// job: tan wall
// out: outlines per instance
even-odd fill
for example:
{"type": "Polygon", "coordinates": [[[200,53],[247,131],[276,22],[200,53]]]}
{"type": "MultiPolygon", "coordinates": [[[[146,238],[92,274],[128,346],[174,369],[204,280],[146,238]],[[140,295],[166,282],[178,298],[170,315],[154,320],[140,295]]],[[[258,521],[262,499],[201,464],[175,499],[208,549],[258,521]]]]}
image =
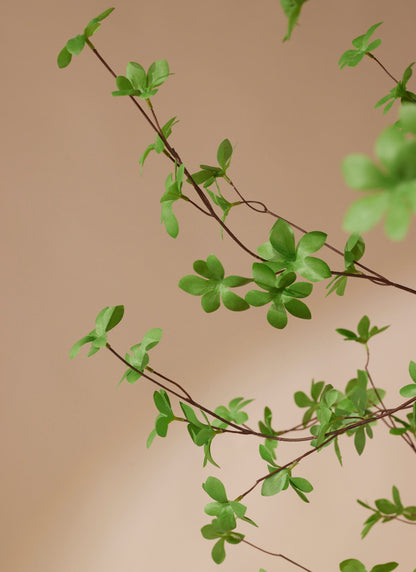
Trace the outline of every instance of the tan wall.
{"type": "MultiPolygon", "coordinates": [[[[207,498],[200,485],[208,475],[218,475],[236,496],[265,472],[254,439],[225,438],[213,447],[222,470],[202,469],[201,451],[192,446],[183,426],[172,427],[169,439],[156,441],[148,452],[144,446],[155,416],[151,388],[145,383],[116,387],[124,369],[108,352],[70,362],[67,354],[72,343],[91,328],[95,315],[104,305],[126,304],[125,320],[111,336],[112,343],[123,353],[151,327],[163,327],[165,337],[153,356],[153,366],[181,381],[197,399],[212,407],[238,396],[254,397],[252,423],[269,403],[281,428],[297,422],[300,414],[292,399],[294,391],[308,388],[312,376],[342,387],[364,364],[364,353],[335,334],[335,327],[353,327],[366,312],[377,325],[391,324],[391,330],[373,340],[371,366],[377,385],[388,388],[387,404],[399,403],[398,388],[408,382],[407,363],[415,357],[413,328],[416,312],[411,294],[356,281],[345,298],[325,297],[324,285],[317,286],[311,301],[313,322],[292,319],[283,333],[267,325],[264,308],[236,315],[224,310],[205,316],[197,300],[176,288],[178,279],[191,271],[193,261],[216,252],[230,273],[248,274],[252,261],[209,221],[183,203],[176,208],[182,229],[175,242],[160,227],[159,201],[170,164],[153,155],[140,178],[137,159],[154,136],[127,100],[111,98],[114,82],[89,51],[76,58],[67,70],[58,71],[55,58],[62,45],[107,5],[94,0],[75,0],[69,4],[52,1],[9,3],[2,10],[2,134],[3,182],[1,218],[3,280],[1,438],[1,534],[0,569],[6,572],[130,572],[142,570],[215,571],[209,556],[211,544],[201,538],[199,528],[209,520],[202,512],[207,498]]],[[[351,39],[381,20],[379,57],[398,76],[414,57],[414,1],[361,0],[309,2],[291,43],[281,44],[285,24],[277,0],[241,0],[120,2],[96,37],[96,45],[121,74],[130,59],[148,64],[166,56],[174,73],[154,101],[162,121],[179,115],[173,143],[193,171],[201,163],[214,161],[217,144],[226,136],[237,146],[231,174],[247,198],[264,200],[274,210],[311,230],[323,230],[342,249],[346,235],[340,230],[344,211],[356,195],[345,187],[339,169],[341,159],[352,150],[371,153],[374,139],[383,127],[396,119],[397,108],[386,117],[372,106],[394,85],[372,61],[342,72],[336,66],[340,54],[350,46],[351,39]]],[[[395,523],[377,527],[364,542],[359,535],[366,513],[354,500],[388,496],[395,483],[409,504],[415,504],[413,458],[409,450],[380,425],[363,458],[358,458],[350,441],[343,439],[344,465],[342,469],[329,449],[303,462],[298,471],[316,485],[308,507],[288,492],[266,500],[255,491],[247,498],[248,512],[262,527],[247,531],[249,540],[297,559],[316,572],[334,572],[343,558],[358,557],[370,566],[397,558],[404,572],[415,567],[413,527],[395,523]]],[[[379,229],[368,235],[366,264],[402,283],[415,285],[414,226],[404,244],[390,244],[379,229]]],[[[230,547],[223,571],[293,571],[293,566],[244,547],[230,547]]],[[[253,249],[266,239],[272,219],[242,211],[229,218],[233,227],[253,249]]],[[[305,448],[281,445],[281,463],[305,448]]],[[[341,260],[330,259],[333,267],[341,269],[341,260]]]]}

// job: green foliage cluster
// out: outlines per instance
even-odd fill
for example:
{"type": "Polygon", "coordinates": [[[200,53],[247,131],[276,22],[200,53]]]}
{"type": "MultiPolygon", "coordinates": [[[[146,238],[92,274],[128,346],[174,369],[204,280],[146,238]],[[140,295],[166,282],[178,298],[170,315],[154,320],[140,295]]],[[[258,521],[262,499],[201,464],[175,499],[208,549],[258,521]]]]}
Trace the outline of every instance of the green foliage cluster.
{"type": "Polygon", "coordinates": [[[375,524],[379,521],[382,521],[383,523],[391,521],[401,516],[412,522],[416,521],[416,506],[412,506],[404,507],[402,503],[399,491],[397,487],[393,485],[392,490],[392,501],[385,499],[379,499],[375,500],[375,508],[360,500],[356,501],[365,508],[374,512],[364,523],[364,527],[360,536],[364,538],[375,524]]]}
{"type": "MultiPolygon", "coordinates": [[[[346,183],[354,189],[369,192],[353,203],[346,215],[343,227],[351,233],[342,252],[328,244],[326,232],[317,231],[307,232],[272,212],[262,202],[246,200],[231,180],[229,171],[234,150],[229,138],[223,139],[217,150],[217,165],[202,164],[192,175],[168,140],[178,120],[174,115],[161,128],[151,99],[171,74],[168,62],[164,59],[153,62],[147,70],[137,62],[128,62],[125,76],[116,75],[91,43],[90,38],[115,8],[110,8],[89,22],[83,33],[70,39],[58,55],[58,67],[67,67],[72,58],[88,46],[115,77],[117,89],[112,95],[131,97],[156,131],[156,140],[148,145],[139,159],[141,169],[151,152],[165,155],[174,163],[174,171],[168,174],[161,200],[161,220],[169,236],[176,238],[179,232],[179,222],[173,211],[174,202],[184,200],[215,220],[234,241],[255,259],[250,278],[233,274],[227,276],[220,260],[213,254],[192,264],[195,272],[180,279],[179,287],[188,294],[201,297],[201,306],[206,313],[216,312],[222,304],[228,310],[239,312],[255,307],[267,306],[267,321],[279,331],[286,327],[289,315],[307,320],[311,319],[310,308],[302,301],[310,295],[315,284],[328,279],[327,294],[344,295],[348,279],[359,277],[377,284],[393,286],[416,295],[416,290],[393,282],[360,263],[365,253],[365,244],[361,234],[371,229],[385,216],[385,232],[393,240],[402,240],[408,232],[412,215],[416,210],[416,97],[407,87],[412,74],[412,62],[392,90],[375,105],[387,112],[398,98],[402,103],[399,121],[382,132],[374,146],[379,165],[363,154],[351,154],[343,161],[342,170],[346,183]],[[258,247],[257,254],[246,247],[226,224],[231,208],[244,205],[257,212],[273,215],[276,220],[269,233],[269,240],[258,247]],[[325,247],[330,248],[342,257],[345,268],[343,272],[333,271],[324,259],[312,256],[325,247]],[[220,185],[227,185],[238,195],[238,200],[229,200],[220,185]],[[185,182],[195,194],[200,205],[183,193],[185,182]],[[233,290],[251,284],[256,286],[242,295],[236,294],[233,290]],[[151,115],[147,115],[139,100],[145,100],[151,115]],[[303,235],[296,241],[294,228],[303,235]]],[[[237,397],[212,409],[199,403],[177,382],[149,366],[149,351],[161,341],[161,328],[152,328],[123,357],[108,343],[108,334],[124,317],[124,305],[105,307],[97,316],[94,329],[72,346],[69,358],[75,357],[84,345],[90,344],[89,357],[105,346],[127,367],[119,383],[125,380],[132,385],[141,377],[159,387],[152,396],[157,412],[154,426],[147,440],[148,448],[157,437],[166,438],[171,423],[185,424],[192,443],[203,450],[203,467],[209,463],[219,468],[212,455],[213,441],[230,433],[260,439],[259,456],[268,469],[249,489],[231,500],[223,483],[216,477],[208,476],[202,487],[211,500],[205,507],[205,513],[214,518],[200,530],[204,539],[215,541],[211,553],[214,563],[221,564],[226,557],[225,546],[244,543],[259,548],[246,540],[244,534],[236,530],[239,522],[258,526],[246,513],[248,508],[241,501],[261,483],[261,495],[268,497],[291,490],[305,503],[309,503],[314,487],[308,479],[297,475],[299,463],[308,456],[333,444],[335,453],[342,466],[340,438],[352,436],[355,449],[360,456],[378,421],[383,420],[392,436],[397,436],[416,453],[416,363],[410,360],[409,371],[412,382],[398,389],[405,401],[393,409],[387,409],[384,403],[386,391],[375,386],[369,370],[369,341],[389,327],[371,326],[368,316],[362,316],[355,331],[343,327],[336,330],[347,341],[353,341],[364,347],[367,357],[364,368],[358,370],[341,391],[325,381],[312,381],[308,395],[302,388],[294,393],[295,405],[302,410],[302,422],[290,429],[277,429],[269,406],[265,406],[257,431],[248,426],[249,416],[246,408],[254,400],[237,397]],[[309,444],[305,452],[291,461],[281,463],[278,442],[283,440],[309,444]],[[176,398],[179,406],[175,414],[171,396],[176,398]]],[[[363,539],[375,524],[393,521],[416,523],[416,506],[403,506],[397,486],[393,486],[393,500],[377,499],[374,507],[362,501],[357,502],[373,514],[364,522],[363,539]]],[[[387,70],[371,52],[381,45],[381,39],[370,40],[380,22],[352,41],[354,48],[345,52],[339,60],[340,68],[356,66],[367,56],[387,70]]],[[[290,38],[306,0],[279,0],[287,21],[286,40],[290,38]]],[[[353,557],[339,563],[340,572],[367,572],[365,565],[353,557]]],[[[395,562],[374,565],[368,572],[390,572],[399,565],[395,562]]],[[[259,549],[290,562],[303,570],[309,570],[288,557],[259,549]]]]}

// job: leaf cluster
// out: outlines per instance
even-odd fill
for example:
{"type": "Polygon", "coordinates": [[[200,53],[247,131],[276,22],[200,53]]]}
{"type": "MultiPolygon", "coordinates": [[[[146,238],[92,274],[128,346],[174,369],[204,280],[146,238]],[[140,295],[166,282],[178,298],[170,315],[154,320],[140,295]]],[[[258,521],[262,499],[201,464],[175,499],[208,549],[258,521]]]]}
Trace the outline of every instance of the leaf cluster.
{"type": "Polygon", "coordinates": [[[345,341],[354,341],[361,344],[366,345],[371,338],[380,333],[386,330],[390,326],[385,326],[381,328],[374,326],[370,328],[370,321],[368,316],[363,316],[359,322],[357,328],[357,333],[347,329],[341,328],[335,329],[339,334],[343,336],[345,341]]]}
{"type": "Polygon", "coordinates": [[[187,404],[180,402],[180,405],[185,416],[186,421],[188,422],[187,426],[188,432],[193,442],[199,447],[204,447],[204,455],[203,466],[205,467],[208,461],[215,466],[220,467],[213,459],[211,452],[211,447],[213,439],[221,432],[210,423],[204,411],[200,410],[201,413],[205,420],[205,423],[199,420],[193,408],[187,404]]]}
{"type": "Polygon", "coordinates": [[[376,103],[375,108],[380,107],[384,105],[383,114],[386,114],[390,109],[396,100],[400,99],[402,103],[408,102],[415,103],[416,99],[416,95],[414,93],[407,90],[407,84],[412,75],[412,68],[415,62],[412,62],[406,69],[403,74],[402,78],[395,87],[391,89],[389,93],[383,97],[376,103]]]}
{"type": "Polygon", "coordinates": [[[390,572],[398,567],[398,562],[390,562],[376,565],[368,571],[367,570],[363,563],[355,559],[348,559],[340,563],[339,567],[342,572],[390,572]]]}
{"type": "Polygon", "coordinates": [[[240,502],[229,500],[226,493],[223,483],[217,478],[209,476],[202,486],[204,490],[214,501],[205,506],[205,513],[211,516],[216,516],[209,525],[202,527],[201,532],[204,538],[210,540],[217,540],[211,552],[212,558],[215,563],[219,564],[223,562],[226,556],[225,549],[225,542],[232,544],[238,544],[243,540],[244,535],[234,531],[237,525],[237,518],[252,525],[257,526],[256,522],[245,516],[247,507],[240,502]]]}
{"type": "MultiPolygon", "coordinates": [[[[244,407],[253,401],[253,399],[244,400],[241,396],[233,399],[229,402],[228,407],[221,405],[215,409],[215,413],[226,420],[239,425],[243,425],[248,421],[249,417],[246,411],[242,411],[244,407]]],[[[214,419],[212,425],[219,428],[226,428],[228,424],[218,419],[214,419]]]]}
{"type": "Polygon", "coordinates": [[[252,306],[259,307],[271,303],[267,315],[268,322],[275,328],[282,329],[286,326],[288,321],[287,312],[296,317],[304,319],[311,319],[311,314],[308,306],[299,300],[299,298],[306,298],[311,292],[313,287],[311,283],[303,282],[296,282],[296,276],[295,272],[285,272],[277,276],[268,263],[254,263],[252,267],[252,273],[254,281],[262,290],[250,290],[245,297],[246,302],[252,306]]]}
{"type": "Polygon", "coordinates": [[[233,148],[229,139],[224,139],[219,145],[217,152],[217,161],[219,166],[212,166],[203,164],[199,165],[201,170],[196,172],[191,175],[193,181],[198,185],[202,184],[206,188],[210,187],[217,179],[227,177],[227,171],[230,165],[233,151],[233,148]]]}
{"type": "Polygon", "coordinates": [[[346,66],[353,67],[357,66],[365,56],[381,45],[381,40],[379,39],[370,42],[370,39],[375,30],[383,23],[379,22],[368,29],[366,33],[355,38],[352,42],[355,49],[350,49],[343,53],[339,60],[338,64],[342,70],[346,66]]]}
{"type": "Polygon", "coordinates": [[[171,74],[169,70],[169,65],[165,58],[152,63],[147,72],[145,70],[142,65],[136,62],[128,62],[126,70],[126,76],[117,76],[116,83],[118,90],[112,92],[112,96],[137,96],[143,99],[148,99],[156,94],[158,90],[157,88],[161,86],[171,74]]]}
{"type": "Polygon", "coordinates": [[[269,448],[262,444],[259,444],[259,453],[262,459],[268,463],[268,468],[270,475],[263,482],[261,492],[262,496],[272,496],[284,490],[288,489],[289,485],[293,489],[302,501],[309,503],[309,500],[304,493],[310,493],[313,489],[312,484],[306,479],[299,477],[292,477],[292,468],[282,468],[276,464],[272,453],[269,448]]]}
{"type": "Polygon", "coordinates": [[[384,499],[378,499],[374,501],[376,507],[372,507],[366,503],[360,500],[356,501],[365,508],[372,511],[373,513],[364,523],[364,527],[361,533],[361,537],[364,538],[375,524],[379,522],[385,523],[402,516],[409,521],[414,522],[416,521],[416,506],[412,506],[404,507],[401,500],[399,491],[396,486],[392,486],[392,500],[384,499]]]}
{"type": "Polygon", "coordinates": [[[91,343],[91,347],[87,357],[89,357],[93,355],[106,345],[108,332],[116,326],[121,320],[124,314],[124,308],[123,304],[118,306],[106,307],[100,311],[95,320],[95,328],[73,345],[70,351],[70,359],[73,359],[79,352],[82,346],[88,343],[91,343]]]}
{"type": "MultiPolygon", "coordinates": [[[[365,251],[365,244],[363,238],[357,233],[353,233],[348,239],[344,248],[344,256],[345,272],[352,274],[359,274],[360,272],[356,269],[355,264],[357,262],[361,259],[365,251]]],[[[327,286],[328,291],[327,296],[335,291],[338,296],[343,296],[345,292],[348,277],[343,275],[341,276],[336,276],[327,286]]]]}
{"type": "Polygon", "coordinates": [[[120,381],[120,384],[125,378],[130,383],[134,383],[142,376],[141,372],[149,365],[149,358],[148,351],[158,344],[162,336],[162,330],[159,328],[152,328],[144,336],[141,343],[134,345],[130,348],[131,354],[127,353],[126,352],[125,359],[132,367],[127,369],[124,373],[120,381]]]}
{"type": "Polygon", "coordinates": [[[416,105],[408,104],[402,107],[399,126],[395,125],[384,130],[376,141],[375,152],[382,167],[378,167],[370,158],[363,154],[351,154],[344,159],[342,166],[343,175],[347,185],[354,189],[362,191],[372,191],[365,196],[357,200],[349,207],[344,220],[344,227],[348,232],[359,233],[366,232],[372,228],[386,215],[384,227],[386,234],[393,240],[398,241],[403,239],[407,234],[411,220],[411,214],[416,212],[416,105]]]}
{"type": "MultiPolygon", "coordinates": [[[[154,151],[160,155],[165,149],[165,143],[158,133],[154,143],[149,144],[139,159],[139,163],[143,169],[145,160],[152,151],[154,151]]],[[[162,126],[161,130],[164,137],[167,140],[170,135],[171,135],[173,126],[179,122],[175,116],[170,119],[162,126]]]]}
{"type": "Polygon", "coordinates": [[[205,312],[210,313],[215,311],[220,307],[221,301],[226,308],[232,311],[243,311],[249,309],[249,303],[241,297],[234,293],[229,289],[242,286],[251,282],[251,279],[235,275],[225,277],[224,267],[215,255],[212,254],[208,256],[206,261],[202,260],[198,260],[194,262],[193,267],[199,276],[193,275],[185,275],[179,282],[179,287],[186,292],[192,295],[201,296],[201,305],[205,312]]]}
{"type": "Polygon", "coordinates": [[[78,55],[84,48],[86,43],[88,43],[92,46],[89,38],[101,27],[101,22],[111,14],[115,8],[109,8],[90,21],[85,28],[83,33],[72,38],[68,41],[63,49],[59,52],[57,60],[58,66],[60,68],[65,68],[70,64],[73,55],[78,55]]]}
{"type": "Polygon", "coordinates": [[[284,269],[295,272],[307,280],[314,282],[318,282],[327,278],[331,277],[331,272],[326,262],[318,258],[309,256],[322,248],[325,243],[327,236],[324,232],[314,231],[304,234],[296,245],[293,229],[286,221],[280,218],[276,221],[271,230],[269,236],[269,241],[257,248],[258,252],[261,257],[269,261],[269,266],[273,271],[278,272],[284,269]]]}

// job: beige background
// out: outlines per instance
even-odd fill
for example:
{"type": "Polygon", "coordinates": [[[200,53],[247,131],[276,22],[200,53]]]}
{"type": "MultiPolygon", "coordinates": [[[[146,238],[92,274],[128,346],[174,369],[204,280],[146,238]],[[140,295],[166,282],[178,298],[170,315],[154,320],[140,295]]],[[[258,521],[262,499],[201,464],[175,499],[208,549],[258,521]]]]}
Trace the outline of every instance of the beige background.
{"type": "MultiPolygon", "coordinates": [[[[408,382],[407,365],[415,356],[413,326],[416,316],[413,298],[405,292],[358,283],[350,284],[346,298],[325,297],[324,285],[317,286],[310,302],[314,317],[311,322],[292,319],[284,333],[267,326],[264,308],[236,315],[225,310],[205,316],[197,300],[176,288],[178,279],[191,271],[193,261],[216,252],[229,273],[248,274],[251,261],[209,221],[183,203],[176,208],[182,229],[176,242],[166,235],[159,222],[159,201],[170,166],[164,158],[150,157],[141,178],[136,160],[154,137],[128,100],[110,98],[114,80],[87,50],[64,71],[57,70],[56,55],[64,43],[107,6],[96,0],[76,0],[71,3],[44,1],[6,4],[2,9],[2,220],[3,312],[1,408],[1,570],[7,572],[100,572],[152,570],[216,571],[208,555],[212,544],[201,538],[199,528],[210,520],[202,513],[207,498],[200,485],[208,475],[219,475],[235,497],[266,471],[253,440],[227,437],[214,446],[214,454],[223,470],[203,469],[201,451],[193,447],[183,427],[171,427],[169,439],[156,441],[148,452],[144,444],[154,422],[153,388],[145,383],[116,387],[124,368],[107,352],[69,362],[68,351],[73,342],[89,330],[98,311],[106,305],[125,303],[126,319],[111,336],[112,344],[123,353],[151,327],[163,327],[163,341],[153,355],[153,366],[181,381],[195,397],[212,408],[238,395],[257,398],[250,408],[253,425],[267,403],[272,407],[278,427],[286,427],[299,419],[292,393],[309,387],[312,376],[342,387],[364,363],[364,353],[335,334],[335,327],[353,327],[366,312],[377,325],[392,324],[390,331],[373,340],[371,366],[378,385],[388,388],[387,404],[398,404],[398,388],[408,382]]],[[[340,160],[351,151],[371,153],[374,139],[383,127],[396,119],[397,108],[386,117],[372,106],[394,85],[372,61],[341,72],[336,63],[353,38],[380,20],[383,43],[377,55],[398,76],[414,57],[414,1],[361,0],[309,2],[291,43],[281,44],[285,23],[277,0],[168,1],[136,2],[122,0],[95,38],[97,47],[121,74],[130,59],[148,64],[166,56],[174,73],[154,100],[162,120],[179,115],[173,142],[193,171],[202,162],[213,162],[218,143],[227,136],[236,146],[231,175],[248,198],[264,200],[272,209],[312,230],[323,230],[342,249],[346,235],[340,230],[343,214],[355,195],[341,181],[340,160]]],[[[302,463],[297,474],[309,478],[316,485],[308,507],[289,493],[266,499],[256,491],[247,497],[248,514],[260,524],[260,530],[247,529],[247,539],[296,559],[317,572],[334,572],[343,558],[357,557],[369,566],[397,558],[402,572],[410,572],[416,565],[413,528],[396,522],[377,527],[364,542],[360,540],[361,524],[368,515],[354,500],[389,496],[393,483],[401,489],[404,501],[414,505],[414,458],[399,439],[388,436],[382,424],[361,459],[355,454],[350,439],[342,442],[345,463],[342,469],[329,449],[302,463]]],[[[409,286],[416,283],[413,228],[404,244],[391,245],[379,229],[367,235],[366,264],[409,286]]],[[[223,571],[294,571],[293,566],[245,547],[229,547],[223,571]]],[[[242,211],[230,217],[231,225],[253,249],[266,239],[271,219],[242,211]]],[[[283,463],[304,449],[281,445],[280,458],[283,463]]],[[[340,270],[341,260],[329,259],[340,270]]]]}

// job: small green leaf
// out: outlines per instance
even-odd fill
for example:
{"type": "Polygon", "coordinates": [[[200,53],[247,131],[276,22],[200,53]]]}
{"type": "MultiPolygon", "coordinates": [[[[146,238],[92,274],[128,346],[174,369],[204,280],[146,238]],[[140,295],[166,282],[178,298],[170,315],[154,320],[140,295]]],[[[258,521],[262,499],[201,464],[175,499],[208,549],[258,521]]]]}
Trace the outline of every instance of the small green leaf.
{"type": "Polygon", "coordinates": [[[153,88],[158,87],[165,82],[169,75],[169,66],[166,60],[162,59],[155,62],[151,64],[147,73],[147,83],[149,88],[153,88]]]}
{"type": "Polygon", "coordinates": [[[224,139],[220,144],[217,151],[217,157],[218,163],[225,173],[229,165],[229,161],[231,157],[233,150],[231,143],[228,139],[224,139]]]}
{"type": "Polygon", "coordinates": [[[361,455],[364,450],[366,441],[366,437],[365,432],[363,427],[359,427],[355,433],[354,440],[354,444],[358,454],[361,455]]]}
{"type": "Polygon", "coordinates": [[[275,250],[287,260],[294,259],[296,256],[295,240],[293,231],[290,225],[282,219],[278,219],[272,228],[269,236],[270,242],[275,250]]]}
{"type": "Polygon", "coordinates": [[[310,492],[314,489],[313,488],[312,484],[307,480],[303,478],[297,477],[290,477],[290,481],[291,485],[304,492],[310,492]]]}
{"type": "Polygon", "coordinates": [[[345,181],[351,188],[359,190],[366,190],[379,189],[384,187],[386,183],[386,179],[379,169],[368,157],[362,154],[353,154],[345,158],[342,165],[342,170],[345,181]]]}
{"type": "Polygon", "coordinates": [[[217,478],[211,476],[207,478],[206,482],[202,484],[202,487],[208,495],[216,501],[222,503],[224,503],[228,501],[224,486],[222,482],[217,478]]]}
{"type": "Polygon", "coordinates": [[[224,542],[225,542],[224,538],[220,538],[216,543],[213,548],[211,553],[213,561],[217,564],[221,564],[225,559],[226,555],[224,546],[224,542]]]}
{"type": "Polygon", "coordinates": [[[69,53],[73,55],[78,55],[83,49],[85,45],[85,39],[84,35],[78,35],[73,38],[67,41],[66,48],[69,53]]]}
{"type": "Polygon", "coordinates": [[[357,232],[359,233],[368,231],[378,223],[388,207],[388,194],[384,193],[373,194],[363,197],[354,202],[349,208],[345,216],[343,225],[345,230],[352,233],[357,232]]]}
{"type": "Polygon", "coordinates": [[[355,559],[349,559],[342,562],[339,565],[341,572],[367,572],[365,566],[359,561],[355,559]]]}
{"type": "Polygon", "coordinates": [[[372,572],[390,572],[398,567],[400,565],[396,562],[388,562],[388,563],[376,565],[369,571],[372,572]]]}
{"type": "Polygon", "coordinates": [[[289,483],[289,472],[286,468],[277,473],[265,479],[262,486],[261,493],[262,496],[271,496],[277,494],[288,487],[289,483]]]}
{"type": "Polygon", "coordinates": [[[72,55],[65,46],[59,53],[57,59],[58,67],[62,69],[63,68],[67,67],[70,63],[72,59],[72,55]]]}
{"type": "Polygon", "coordinates": [[[405,386],[400,389],[400,395],[407,398],[411,398],[416,396],[416,384],[413,383],[405,386]]]}
{"type": "Polygon", "coordinates": [[[147,89],[147,84],[146,73],[143,67],[139,64],[135,62],[129,62],[126,69],[126,75],[129,81],[130,81],[134,88],[139,90],[142,92],[147,89]]]}

